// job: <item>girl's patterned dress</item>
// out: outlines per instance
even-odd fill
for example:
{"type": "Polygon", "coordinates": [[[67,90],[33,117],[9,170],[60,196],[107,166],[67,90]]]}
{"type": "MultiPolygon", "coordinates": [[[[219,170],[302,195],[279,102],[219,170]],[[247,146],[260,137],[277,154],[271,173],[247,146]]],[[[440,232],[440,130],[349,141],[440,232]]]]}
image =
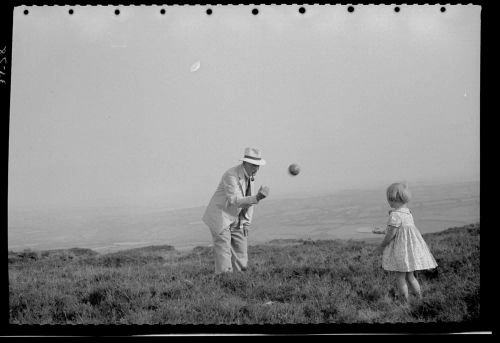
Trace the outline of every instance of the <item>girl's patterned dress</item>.
{"type": "Polygon", "coordinates": [[[409,272],[417,270],[432,269],[438,266],[421,234],[415,225],[412,214],[408,208],[400,208],[390,212],[388,223],[389,226],[397,227],[395,236],[385,248],[383,252],[382,261],[382,265],[383,269],[390,271],[409,272]]]}

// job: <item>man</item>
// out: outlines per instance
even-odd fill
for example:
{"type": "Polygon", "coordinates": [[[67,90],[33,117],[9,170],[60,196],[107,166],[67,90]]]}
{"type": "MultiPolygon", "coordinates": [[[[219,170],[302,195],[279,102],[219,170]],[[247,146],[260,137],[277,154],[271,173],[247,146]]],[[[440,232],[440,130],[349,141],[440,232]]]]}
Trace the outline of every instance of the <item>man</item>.
{"type": "Polygon", "coordinates": [[[223,175],[220,182],[207,207],[202,219],[206,225],[210,228],[213,240],[215,253],[215,273],[219,274],[224,272],[246,271],[248,259],[247,252],[247,245],[248,229],[251,224],[253,213],[253,206],[257,204],[269,194],[269,187],[261,186],[258,192],[254,196],[254,177],[260,167],[267,163],[261,157],[260,149],[253,148],[246,148],[240,164],[227,170],[223,175]]]}

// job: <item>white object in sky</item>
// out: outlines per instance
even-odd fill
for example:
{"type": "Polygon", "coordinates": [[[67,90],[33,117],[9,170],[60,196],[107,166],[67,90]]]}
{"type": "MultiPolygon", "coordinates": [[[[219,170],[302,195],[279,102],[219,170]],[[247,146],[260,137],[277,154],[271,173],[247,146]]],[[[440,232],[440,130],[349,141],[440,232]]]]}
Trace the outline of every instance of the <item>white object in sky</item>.
{"type": "Polygon", "coordinates": [[[190,70],[192,71],[190,72],[195,72],[199,69],[201,64],[200,61],[198,61],[192,65],[190,70]]]}

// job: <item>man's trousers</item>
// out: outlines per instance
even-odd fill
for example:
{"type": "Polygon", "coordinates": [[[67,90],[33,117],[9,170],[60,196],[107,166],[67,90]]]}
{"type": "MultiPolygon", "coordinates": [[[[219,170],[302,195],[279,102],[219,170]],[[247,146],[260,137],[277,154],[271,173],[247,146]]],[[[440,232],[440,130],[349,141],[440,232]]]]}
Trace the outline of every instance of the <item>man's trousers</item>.
{"type": "Polygon", "coordinates": [[[224,229],[219,233],[215,233],[211,229],[214,244],[215,258],[215,273],[218,274],[226,272],[232,272],[233,270],[242,271],[246,270],[248,261],[247,248],[247,237],[245,236],[244,229],[239,227],[239,222],[237,221],[229,227],[224,229]]]}

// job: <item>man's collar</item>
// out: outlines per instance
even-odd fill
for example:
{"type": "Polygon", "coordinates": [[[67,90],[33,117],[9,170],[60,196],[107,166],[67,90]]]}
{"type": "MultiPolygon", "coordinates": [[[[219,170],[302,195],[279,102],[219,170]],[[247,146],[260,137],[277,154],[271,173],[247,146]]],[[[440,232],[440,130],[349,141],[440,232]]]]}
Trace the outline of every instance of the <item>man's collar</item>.
{"type": "Polygon", "coordinates": [[[239,165],[240,169],[239,178],[242,179],[246,180],[246,179],[250,177],[248,176],[246,171],[243,165],[244,164],[241,164],[239,165]]]}
{"type": "Polygon", "coordinates": [[[241,168],[242,168],[245,179],[251,178],[250,177],[247,172],[243,165],[244,164],[241,164],[241,168]]]}

